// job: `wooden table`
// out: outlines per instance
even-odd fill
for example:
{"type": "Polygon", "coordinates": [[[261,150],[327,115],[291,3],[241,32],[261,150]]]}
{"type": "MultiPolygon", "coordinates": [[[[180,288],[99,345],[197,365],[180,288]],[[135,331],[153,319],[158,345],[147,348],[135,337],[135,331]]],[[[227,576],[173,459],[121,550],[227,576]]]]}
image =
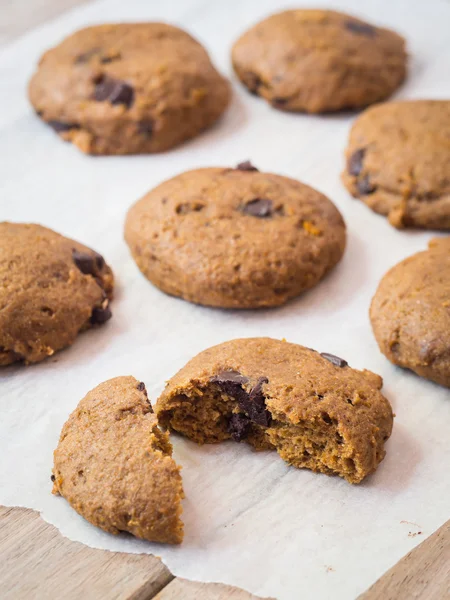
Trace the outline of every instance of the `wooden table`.
{"type": "MultiPolygon", "coordinates": [[[[221,584],[193,582],[173,576],[160,560],[154,556],[117,553],[93,549],[66,539],[52,526],[44,522],[36,512],[30,509],[0,507],[0,597],[4,600],[46,600],[57,597],[66,600],[150,600],[251,600],[257,597],[237,588],[221,584]]],[[[360,596],[358,600],[439,600],[450,599],[450,520],[437,531],[409,553],[376,582],[370,589],[360,596]]],[[[0,0],[0,48],[25,32],[69,9],[90,0],[0,0]]]]}

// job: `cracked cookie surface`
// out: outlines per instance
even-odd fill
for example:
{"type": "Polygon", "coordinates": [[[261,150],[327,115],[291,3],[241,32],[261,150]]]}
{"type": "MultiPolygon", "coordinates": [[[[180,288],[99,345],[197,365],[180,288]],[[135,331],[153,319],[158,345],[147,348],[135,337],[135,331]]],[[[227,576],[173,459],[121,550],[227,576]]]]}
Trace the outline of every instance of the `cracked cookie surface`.
{"type": "Polygon", "coordinates": [[[133,154],[165,151],[195,136],[213,124],[223,113],[230,99],[230,88],[228,83],[214,68],[205,49],[187,33],[175,27],[160,23],[130,23],[93,26],[78,31],[44,54],[29,86],[29,97],[39,117],[49,124],[64,140],[71,142],[84,152],[91,154],[133,154]]]}
{"type": "Polygon", "coordinates": [[[306,468],[329,475],[337,474],[351,483],[358,483],[377,468],[385,455],[384,444],[391,434],[393,419],[391,406],[381,392],[382,378],[368,371],[360,371],[350,368],[345,360],[327,353],[320,353],[299,345],[268,338],[249,338],[233,340],[205,350],[188,362],[167,384],[156,405],[155,409],[161,424],[186,436],[198,443],[215,443],[230,439],[247,442],[255,448],[276,450],[285,461],[298,468],[306,468]]]}
{"type": "Polygon", "coordinates": [[[89,248],[40,225],[2,222],[0,226],[0,367],[19,361],[34,363],[42,360],[74,342],[80,332],[93,326],[105,323],[111,316],[109,305],[113,290],[113,274],[103,257],[89,248]]]}
{"type": "Polygon", "coordinates": [[[405,79],[407,58],[404,38],[392,31],[374,26],[349,15],[329,10],[288,10],[268,17],[245,32],[237,41],[232,50],[232,62],[238,77],[251,92],[262,97],[276,108],[283,110],[319,113],[364,107],[387,98],[405,79]]]}
{"type": "Polygon", "coordinates": [[[54,453],[53,484],[53,493],[63,496],[75,510],[91,523],[110,533],[117,534],[123,531],[150,541],[177,544],[183,540],[183,525],[181,519],[183,491],[180,470],[172,458],[172,448],[167,434],[159,430],[157,419],[148,400],[145,385],[131,376],[122,376],[104,382],[89,392],[80,402],[63,427],[58,445],[54,453]]]}
{"type": "Polygon", "coordinates": [[[205,168],[183,173],[159,185],[140,200],[129,210],[125,228],[125,237],[137,265],[149,280],[165,292],[196,303],[227,308],[252,308],[280,305],[317,284],[340,260],[344,251],[346,238],[345,224],[337,208],[321,193],[293,179],[259,171],[249,163],[244,163],[235,168],[205,168]]]}
{"type": "Polygon", "coordinates": [[[370,315],[373,331],[381,351],[392,363],[411,370],[421,376],[450,388],[450,238],[436,238],[430,242],[428,249],[408,257],[388,271],[381,281],[371,304],[370,315]]]}
{"type": "Polygon", "coordinates": [[[353,124],[346,153],[347,163],[341,178],[352,195],[361,200],[375,212],[387,216],[390,223],[397,228],[415,227],[450,231],[450,101],[430,100],[414,100],[384,103],[366,110],[353,124]]]}

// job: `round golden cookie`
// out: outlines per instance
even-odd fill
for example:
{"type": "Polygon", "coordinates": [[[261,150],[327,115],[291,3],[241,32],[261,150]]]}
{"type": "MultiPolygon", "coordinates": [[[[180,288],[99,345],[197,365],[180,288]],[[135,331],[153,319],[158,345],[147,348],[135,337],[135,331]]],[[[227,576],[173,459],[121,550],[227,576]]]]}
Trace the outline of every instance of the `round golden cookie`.
{"type": "Polygon", "coordinates": [[[205,350],[190,361],[169,381],[155,408],[161,425],[179,432],[198,443],[214,443],[229,439],[246,442],[258,449],[275,449],[285,461],[299,468],[306,468],[329,475],[338,474],[351,483],[357,483],[375,470],[385,455],[384,444],[391,434],[393,419],[391,405],[381,393],[382,378],[368,371],[358,371],[349,367],[345,360],[327,353],[322,354],[299,345],[268,338],[250,338],[233,340],[205,350]]]}
{"type": "Polygon", "coordinates": [[[40,225],[2,222],[0,226],[0,367],[18,361],[36,363],[72,344],[79,333],[87,328],[105,323],[111,316],[109,305],[113,290],[113,274],[101,255],[81,244],[40,225]]]}
{"type": "Polygon", "coordinates": [[[91,523],[110,533],[117,534],[124,531],[150,541],[178,544],[183,540],[183,526],[181,519],[183,491],[180,470],[171,456],[172,448],[167,434],[161,431],[148,399],[144,384],[129,376],[115,378],[102,383],[88,393],[80,402],[63,427],[58,445],[54,452],[53,493],[63,496],[76,511],[91,523]]]}
{"type": "Polygon", "coordinates": [[[343,182],[353,196],[360,199],[375,212],[387,216],[391,224],[397,228],[414,227],[450,230],[450,101],[426,100],[415,100],[385,103],[368,109],[353,124],[346,153],[347,161],[346,169],[342,175],[343,182]]]}
{"type": "Polygon", "coordinates": [[[381,352],[394,364],[410,369],[419,375],[450,388],[450,238],[438,238],[431,241],[427,250],[414,254],[393,267],[382,279],[371,304],[370,315],[373,330],[381,352]]]}
{"type": "Polygon", "coordinates": [[[148,193],[129,210],[125,227],[125,239],[138,266],[147,278],[166,293],[200,304],[228,308],[254,308],[280,305],[318,283],[340,260],[344,251],[346,239],[345,224],[339,212],[329,199],[315,190],[295,180],[272,174],[260,172],[248,162],[235,168],[204,168],[183,173],[163,183],[148,193]]]}
{"type": "Polygon", "coordinates": [[[130,154],[160,152],[171,148],[196,135],[213,124],[223,113],[230,99],[230,88],[228,83],[214,68],[205,49],[187,33],[175,27],[159,23],[128,23],[94,26],[78,31],[44,54],[29,86],[29,97],[38,115],[45,121],[64,139],[73,143],[84,152],[91,154],[130,154]]]}
{"type": "Polygon", "coordinates": [[[318,113],[363,107],[387,98],[405,79],[407,58],[404,39],[393,31],[373,26],[350,15],[330,10],[287,10],[273,15],[256,24],[239,38],[232,49],[232,62],[238,77],[251,92],[264,98],[273,106],[282,110],[318,113]]]}

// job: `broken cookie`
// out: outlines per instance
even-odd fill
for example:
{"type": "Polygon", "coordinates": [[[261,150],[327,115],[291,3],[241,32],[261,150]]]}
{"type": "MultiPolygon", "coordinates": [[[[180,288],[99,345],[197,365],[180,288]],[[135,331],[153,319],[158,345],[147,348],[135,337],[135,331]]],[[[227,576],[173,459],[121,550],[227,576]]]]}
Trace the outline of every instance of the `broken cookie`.
{"type": "Polygon", "coordinates": [[[158,421],[149,402],[144,384],[129,376],[109,380],[97,386],[82,399],[63,427],[58,445],[54,453],[53,483],[53,493],[62,495],[76,511],[91,523],[114,535],[124,531],[149,541],[177,544],[183,540],[183,524],[181,519],[183,491],[180,468],[171,457],[172,449],[168,436],[158,428],[158,421]]]}
{"type": "Polygon", "coordinates": [[[298,468],[307,468],[330,475],[337,474],[351,483],[358,483],[375,470],[385,455],[384,444],[392,432],[393,416],[390,404],[381,393],[382,378],[368,371],[358,371],[349,367],[345,360],[328,353],[322,354],[298,345],[268,338],[251,338],[233,340],[208,349],[196,356],[169,381],[155,408],[161,425],[183,434],[199,444],[220,442],[229,439],[245,441],[257,449],[275,449],[286,462],[298,468]]]}

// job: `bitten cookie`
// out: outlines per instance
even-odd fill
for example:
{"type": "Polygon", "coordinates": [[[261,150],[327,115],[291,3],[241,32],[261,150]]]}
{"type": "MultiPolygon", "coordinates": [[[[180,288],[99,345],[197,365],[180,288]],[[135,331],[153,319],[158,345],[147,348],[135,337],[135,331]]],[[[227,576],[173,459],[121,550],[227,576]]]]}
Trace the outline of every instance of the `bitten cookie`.
{"type": "Polygon", "coordinates": [[[137,265],[149,280],[165,292],[199,304],[228,308],[254,308],[280,305],[314,285],[339,262],[344,251],[346,238],[345,225],[339,212],[331,201],[317,191],[293,179],[260,172],[247,161],[236,168],[205,168],[183,173],[153,189],[130,209],[126,220],[125,237],[137,265]]]}
{"type": "Polygon", "coordinates": [[[392,268],[382,279],[371,304],[370,317],[375,337],[382,353],[394,364],[410,369],[419,375],[450,388],[450,238],[438,238],[431,241],[427,250],[410,256],[392,268]]]}
{"type": "Polygon", "coordinates": [[[223,113],[230,99],[230,88],[228,83],[214,68],[205,49],[187,33],[175,27],[159,23],[126,23],[95,26],[80,30],[43,55],[38,68],[29,85],[29,97],[38,115],[54,129],[64,140],[72,142],[82,151],[91,154],[125,154],[148,153],[165,151],[195,136],[213,124],[223,113]]]}
{"type": "Polygon", "coordinates": [[[77,512],[90,522],[110,533],[117,534],[124,531],[150,541],[177,544],[183,540],[183,525],[181,519],[183,493],[180,469],[171,457],[172,447],[167,434],[161,431],[148,399],[144,384],[133,377],[118,377],[100,384],[82,399],[63,427],[58,445],[54,453],[53,493],[62,495],[77,512]]]}
{"type": "Polygon", "coordinates": [[[267,338],[250,338],[233,340],[208,349],[196,356],[169,381],[155,408],[161,424],[181,433],[198,443],[214,443],[232,438],[238,441],[244,440],[257,449],[275,449],[284,460],[293,466],[327,474],[337,474],[351,483],[358,483],[376,469],[385,455],[384,444],[391,434],[393,418],[390,404],[381,393],[382,378],[370,372],[351,369],[343,359],[294,344],[267,338]]]}
{"type": "Polygon", "coordinates": [[[101,255],[81,244],[40,225],[2,222],[0,226],[0,367],[18,361],[35,363],[72,344],[79,333],[87,328],[105,323],[111,316],[109,305],[113,290],[113,274],[101,255]]]}
{"type": "Polygon", "coordinates": [[[361,200],[374,211],[388,217],[390,223],[396,228],[413,227],[450,230],[450,101],[417,100],[387,103],[368,109],[353,124],[346,153],[347,161],[346,169],[342,175],[343,182],[352,195],[361,200]]]}
{"type": "Polygon", "coordinates": [[[264,98],[274,107],[283,110],[319,113],[363,107],[387,98],[405,79],[407,58],[404,39],[392,31],[374,26],[349,15],[329,10],[288,10],[271,16],[255,25],[241,36],[232,48],[232,62],[238,77],[251,92],[264,98]]]}

